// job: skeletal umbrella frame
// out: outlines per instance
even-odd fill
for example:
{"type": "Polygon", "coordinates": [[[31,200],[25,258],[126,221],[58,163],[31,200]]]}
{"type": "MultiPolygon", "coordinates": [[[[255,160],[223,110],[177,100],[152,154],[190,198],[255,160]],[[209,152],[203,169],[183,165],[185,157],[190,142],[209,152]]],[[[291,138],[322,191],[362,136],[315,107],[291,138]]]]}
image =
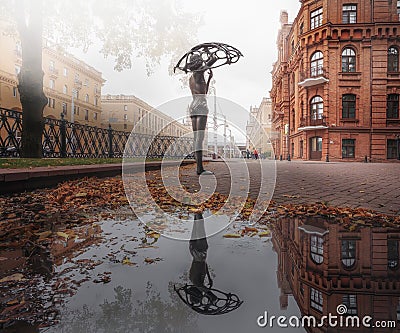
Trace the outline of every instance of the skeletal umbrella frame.
{"type": "Polygon", "coordinates": [[[240,300],[236,294],[228,293],[209,287],[200,287],[187,284],[178,288],[174,286],[175,291],[181,300],[193,310],[201,314],[208,315],[221,315],[232,311],[238,308],[244,302],[240,300]]]}
{"type": "Polygon", "coordinates": [[[235,63],[244,55],[236,48],[227,44],[214,42],[208,43],[203,43],[193,47],[190,51],[183,55],[174,68],[174,73],[177,68],[186,73],[189,72],[203,71],[235,63]],[[189,70],[187,67],[188,64],[192,55],[199,55],[203,61],[203,65],[201,69],[197,70],[189,70]],[[212,59],[218,59],[211,66],[207,66],[208,61],[212,59]]]}

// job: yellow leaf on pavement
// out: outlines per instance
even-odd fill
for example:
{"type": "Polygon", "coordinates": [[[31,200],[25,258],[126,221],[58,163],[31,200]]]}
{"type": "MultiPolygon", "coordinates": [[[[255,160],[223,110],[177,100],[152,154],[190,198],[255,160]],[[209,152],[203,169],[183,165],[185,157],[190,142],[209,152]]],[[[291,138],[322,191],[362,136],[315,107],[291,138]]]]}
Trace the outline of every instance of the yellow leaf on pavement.
{"type": "Polygon", "coordinates": [[[129,258],[125,257],[122,261],[123,266],[124,265],[127,265],[132,266],[136,264],[132,262],[131,262],[129,258]]]}
{"type": "Polygon", "coordinates": [[[240,234],[230,233],[231,234],[226,234],[222,236],[225,238],[241,238],[241,235],[240,234]]]}
{"type": "Polygon", "coordinates": [[[66,238],[64,239],[68,239],[69,235],[63,232],[57,232],[56,234],[61,237],[66,238]]]}

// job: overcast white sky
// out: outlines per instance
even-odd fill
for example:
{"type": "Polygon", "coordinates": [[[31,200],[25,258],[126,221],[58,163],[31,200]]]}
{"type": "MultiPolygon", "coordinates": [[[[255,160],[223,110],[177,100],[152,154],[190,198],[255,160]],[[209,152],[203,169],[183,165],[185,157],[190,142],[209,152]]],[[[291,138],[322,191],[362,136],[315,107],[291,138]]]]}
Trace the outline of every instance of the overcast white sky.
{"type": "MultiPolygon", "coordinates": [[[[242,106],[245,110],[249,110],[250,105],[259,105],[263,97],[268,96],[271,85],[271,76],[272,64],[277,60],[276,47],[276,40],[278,31],[280,27],[279,18],[281,9],[286,9],[289,14],[289,22],[293,21],[301,3],[297,0],[249,0],[245,1],[213,0],[194,1],[190,0],[182,0],[181,3],[186,11],[197,12],[202,12],[204,17],[204,25],[200,28],[198,36],[199,42],[209,42],[214,41],[226,43],[238,48],[245,55],[235,64],[215,69],[214,76],[216,83],[217,95],[230,100],[242,106]]],[[[191,94],[188,88],[182,89],[178,76],[168,76],[168,60],[164,61],[149,78],[146,74],[144,63],[141,59],[136,59],[132,69],[119,72],[113,70],[113,59],[105,59],[93,48],[86,54],[80,53],[76,55],[103,73],[103,77],[107,80],[103,88],[103,94],[133,94],[155,107],[176,98],[191,94]]],[[[227,118],[244,129],[248,117],[247,113],[233,115],[227,113],[227,118]]],[[[174,117],[179,117],[180,110],[175,114],[170,115],[174,117]]]]}

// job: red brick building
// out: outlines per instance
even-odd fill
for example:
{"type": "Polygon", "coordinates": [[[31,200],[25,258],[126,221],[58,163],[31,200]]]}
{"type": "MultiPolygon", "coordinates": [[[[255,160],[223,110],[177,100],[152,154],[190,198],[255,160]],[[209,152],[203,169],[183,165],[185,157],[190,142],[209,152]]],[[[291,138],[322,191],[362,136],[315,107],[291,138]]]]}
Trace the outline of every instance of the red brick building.
{"type": "Polygon", "coordinates": [[[278,256],[278,283],[281,290],[280,303],[282,310],[288,306],[288,296],[293,295],[299,307],[302,316],[314,316],[320,323],[322,316],[337,315],[337,305],[344,304],[347,308],[347,312],[342,316],[357,316],[362,319],[365,315],[373,318],[372,324],[376,321],[385,321],[386,327],[370,329],[363,327],[329,327],[327,321],[322,327],[307,328],[307,332],[400,332],[400,274],[399,251],[400,232],[396,229],[392,229],[380,227],[365,227],[349,230],[338,224],[333,224],[321,218],[284,218],[274,223],[272,240],[274,248],[278,256]],[[391,329],[387,321],[391,321],[391,329]]]}
{"type": "Polygon", "coordinates": [[[399,21],[400,1],[392,0],[377,0],[373,1],[359,0],[301,0],[301,7],[293,23],[289,24],[287,12],[281,12],[281,28],[278,34],[277,44],[279,57],[272,70],[273,82],[271,92],[275,137],[273,141],[276,156],[288,157],[309,160],[343,160],[350,161],[367,159],[373,161],[397,160],[400,155],[400,128],[399,105],[400,83],[399,54],[400,50],[400,26],[399,21]]]}

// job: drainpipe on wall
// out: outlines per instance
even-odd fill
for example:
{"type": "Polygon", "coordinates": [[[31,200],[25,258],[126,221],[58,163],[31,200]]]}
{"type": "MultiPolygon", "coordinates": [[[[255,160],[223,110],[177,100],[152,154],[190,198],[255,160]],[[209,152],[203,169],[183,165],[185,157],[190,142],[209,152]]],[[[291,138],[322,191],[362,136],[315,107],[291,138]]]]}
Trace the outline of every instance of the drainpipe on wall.
{"type": "Polygon", "coordinates": [[[288,124],[287,143],[287,148],[288,152],[287,159],[289,161],[291,161],[290,150],[291,150],[290,135],[291,123],[290,125],[291,111],[291,103],[290,84],[290,75],[288,74],[287,73],[288,91],[289,98],[288,117],[288,124]]]}
{"type": "MultiPolygon", "coordinates": [[[[373,49],[372,36],[371,34],[371,39],[370,58],[370,106],[370,123],[369,152],[369,157],[370,163],[372,160],[372,141],[373,127],[373,123],[372,119],[373,115],[372,98],[372,93],[373,67],[373,60],[372,62],[373,54],[373,49]]],[[[372,2],[372,6],[374,6],[373,1],[372,2]]],[[[373,9],[372,7],[372,11],[373,13],[373,9]]]]}
{"type": "MultiPolygon", "coordinates": [[[[373,63],[372,59],[373,55],[372,30],[370,38],[371,39],[370,58],[370,107],[370,128],[369,149],[369,157],[370,163],[372,160],[372,143],[373,125],[372,116],[373,118],[372,98],[372,84],[373,74],[372,76],[373,70],[373,63]]],[[[371,10],[372,18],[371,16],[371,20],[374,24],[374,0],[371,0],[371,6],[372,6],[371,10]]]]}

